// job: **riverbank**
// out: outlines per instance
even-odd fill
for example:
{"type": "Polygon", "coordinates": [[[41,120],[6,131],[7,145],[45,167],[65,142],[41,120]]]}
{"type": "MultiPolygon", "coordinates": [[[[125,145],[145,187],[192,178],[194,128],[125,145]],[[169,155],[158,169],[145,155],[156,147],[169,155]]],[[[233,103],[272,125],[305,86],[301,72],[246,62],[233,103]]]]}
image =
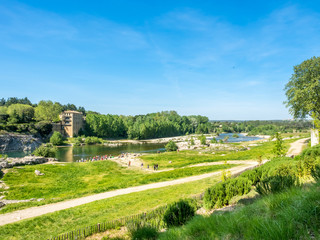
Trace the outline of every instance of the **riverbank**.
{"type": "Polygon", "coordinates": [[[57,161],[57,159],[53,158],[49,158],[34,156],[25,156],[27,157],[19,158],[9,158],[3,159],[5,158],[0,158],[0,170],[4,168],[12,168],[16,166],[33,165],[40,164],[57,161]]]}

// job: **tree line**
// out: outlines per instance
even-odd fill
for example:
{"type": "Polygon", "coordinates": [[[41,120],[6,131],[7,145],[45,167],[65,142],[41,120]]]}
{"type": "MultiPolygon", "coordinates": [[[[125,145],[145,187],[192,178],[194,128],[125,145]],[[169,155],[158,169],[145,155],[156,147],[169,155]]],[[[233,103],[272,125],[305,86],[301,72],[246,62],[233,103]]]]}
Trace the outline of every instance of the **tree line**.
{"type": "Polygon", "coordinates": [[[52,129],[52,122],[58,122],[60,113],[66,110],[73,110],[81,112],[86,116],[86,121],[84,129],[79,132],[79,135],[94,136],[105,138],[118,138],[143,139],[176,136],[195,133],[200,134],[212,133],[219,134],[224,132],[229,133],[238,133],[245,132],[254,135],[261,134],[272,135],[277,132],[292,132],[296,130],[300,131],[312,128],[312,122],[306,120],[286,121],[209,121],[208,117],[198,115],[186,116],[180,116],[176,111],[166,111],[155,113],[151,113],[144,115],[129,116],[108,114],[104,115],[97,112],[87,111],[83,108],[69,103],[64,105],[58,102],[47,101],[43,100],[36,104],[32,103],[28,98],[20,98],[12,97],[5,100],[4,98],[0,99],[0,130],[25,133],[38,134],[45,136],[50,134],[52,129]]]}
{"type": "Polygon", "coordinates": [[[153,113],[142,115],[131,116],[115,115],[109,114],[105,115],[94,113],[88,113],[86,116],[86,124],[84,132],[87,135],[102,137],[117,138],[122,137],[132,139],[144,139],[175,136],[196,133],[209,133],[212,125],[210,123],[208,118],[204,116],[180,116],[176,111],[162,111],[164,112],[153,113]]]}

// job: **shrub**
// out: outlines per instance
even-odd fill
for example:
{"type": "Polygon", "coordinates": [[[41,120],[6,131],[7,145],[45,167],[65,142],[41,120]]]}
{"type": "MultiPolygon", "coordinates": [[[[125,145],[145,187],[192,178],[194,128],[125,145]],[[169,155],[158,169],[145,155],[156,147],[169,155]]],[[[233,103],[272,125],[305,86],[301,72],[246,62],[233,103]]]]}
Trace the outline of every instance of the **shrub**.
{"type": "Polygon", "coordinates": [[[199,136],[198,138],[200,141],[201,145],[206,145],[206,137],[203,135],[199,136]]]}
{"type": "Polygon", "coordinates": [[[165,145],[166,151],[170,152],[168,151],[175,151],[179,148],[178,147],[175,142],[171,141],[170,141],[165,145]]]}
{"type": "Polygon", "coordinates": [[[212,209],[216,207],[221,207],[229,204],[230,200],[235,196],[240,196],[248,193],[251,189],[252,182],[247,178],[242,177],[238,177],[233,179],[228,179],[227,181],[218,183],[205,191],[204,200],[204,204],[205,208],[210,209],[212,209]]]}
{"type": "Polygon", "coordinates": [[[284,176],[278,175],[274,175],[276,176],[271,176],[263,180],[256,185],[256,191],[261,195],[267,195],[271,193],[277,193],[295,186],[299,185],[298,180],[297,178],[291,175],[284,176]]]}
{"type": "Polygon", "coordinates": [[[316,145],[312,147],[308,148],[304,150],[303,151],[301,154],[301,158],[303,158],[303,159],[307,157],[316,158],[314,157],[320,156],[320,144],[319,144],[317,145],[316,145]]]}
{"type": "Polygon", "coordinates": [[[191,137],[190,144],[191,145],[195,145],[195,143],[193,137],[191,137]]]}
{"type": "Polygon", "coordinates": [[[86,137],[84,142],[89,145],[102,143],[104,141],[100,138],[96,137],[86,137]]]}
{"type": "Polygon", "coordinates": [[[315,181],[319,182],[320,178],[320,167],[319,165],[315,165],[315,166],[311,171],[311,175],[315,180],[315,181]]]}
{"type": "Polygon", "coordinates": [[[4,175],[4,174],[0,168],[0,180],[4,175]]]}
{"type": "Polygon", "coordinates": [[[52,126],[53,127],[51,122],[47,121],[41,121],[35,124],[35,129],[39,132],[41,136],[46,136],[50,134],[52,130],[52,126]]]}
{"type": "Polygon", "coordinates": [[[276,157],[284,156],[285,154],[285,148],[284,143],[282,137],[280,133],[276,132],[274,136],[275,140],[276,139],[274,143],[273,152],[274,153],[276,157]]]}
{"type": "Polygon", "coordinates": [[[158,235],[159,235],[158,231],[154,228],[150,226],[144,226],[136,229],[135,231],[131,232],[131,239],[148,240],[153,240],[157,239],[158,235]]]}
{"type": "Polygon", "coordinates": [[[42,145],[38,147],[38,148],[34,150],[33,154],[36,156],[49,157],[55,157],[55,154],[57,150],[56,147],[55,147],[51,144],[42,144],[42,145]]]}
{"type": "Polygon", "coordinates": [[[211,141],[209,142],[213,143],[217,143],[218,142],[217,139],[213,137],[211,141]]]}
{"type": "Polygon", "coordinates": [[[167,227],[176,226],[180,226],[184,224],[194,216],[196,211],[195,207],[191,205],[188,201],[184,200],[181,200],[177,202],[170,205],[169,206],[165,212],[164,215],[163,219],[167,227]]]}
{"type": "Polygon", "coordinates": [[[61,133],[56,131],[55,131],[51,137],[50,138],[50,143],[52,143],[54,145],[59,145],[63,144],[63,137],[61,133]]]}

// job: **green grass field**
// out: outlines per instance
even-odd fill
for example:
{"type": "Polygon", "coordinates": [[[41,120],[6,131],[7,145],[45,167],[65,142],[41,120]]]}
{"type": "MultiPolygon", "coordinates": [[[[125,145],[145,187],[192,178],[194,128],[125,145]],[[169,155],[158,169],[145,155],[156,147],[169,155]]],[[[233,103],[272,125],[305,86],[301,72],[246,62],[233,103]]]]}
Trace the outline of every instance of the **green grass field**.
{"type": "Polygon", "coordinates": [[[214,177],[188,183],[167,187],[129,194],[94,202],[54,213],[48,214],[28,220],[6,225],[0,227],[0,239],[12,240],[45,239],[64,233],[91,225],[120,218],[125,216],[129,216],[153,209],[159,206],[198,194],[202,193],[205,189],[219,181],[221,177],[214,177]]]}
{"type": "Polygon", "coordinates": [[[145,184],[176,179],[189,176],[198,175],[223,169],[229,168],[237,165],[218,165],[178,169],[162,172],[147,173],[140,170],[134,170],[122,167],[111,161],[101,161],[99,162],[62,164],[52,165],[43,165],[25,166],[23,169],[15,168],[5,175],[3,179],[10,188],[6,195],[6,199],[20,199],[43,198],[46,200],[39,202],[35,201],[24,203],[9,204],[0,211],[1,214],[32,206],[40,205],[79,197],[107,191],[145,184]],[[43,176],[37,176],[34,174],[35,168],[46,174],[43,176]]]}
{"type": "MultiPolygon", "coordinates": [[[[237,151],[223,152],[223,157],[220,152],[219,154],[209,154],[201,153],[201,154],[197,151],[189,151],[189,150],[177,152],[167,152],[159,154],[151,154],[145,155],[140,157],[146,166],[148,164],[151,166],[158,163],[161,168],[178,168],[194,164],[208,162],[212,162],[230,160],[253,160],[258,159],[258,156],[262,156],[262,158],[267,158],[272,157],[272,151],[274,144],[273,142],[266,142],[256,146],[250,147],[250,150],[242,151],[237,151]]],[[[290,144],[298,139],[291,139],[289,140],[285,140],[285,145],[287,151],[290,144]]]]}

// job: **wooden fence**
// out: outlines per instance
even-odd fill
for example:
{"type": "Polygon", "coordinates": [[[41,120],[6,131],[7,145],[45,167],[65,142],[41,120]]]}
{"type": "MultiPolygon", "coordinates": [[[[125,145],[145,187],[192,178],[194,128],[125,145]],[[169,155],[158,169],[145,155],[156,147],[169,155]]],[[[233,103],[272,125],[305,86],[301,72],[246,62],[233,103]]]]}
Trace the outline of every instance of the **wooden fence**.
{"type": "MultiPolygon", "coordinates": [[[[50,240],[77,240],[84,239],[87,237],[96,233],[103,232],[107,230],[113,229],[124,226],[133,225],[138,225],[142,223],[146,223],[151,226],[157,229],[160,229],[165,227],[163,220],[163,216],[166,209],[167,209],[167,205],[159,207],[152,211],[121,218],[116,220],[103,222],[104,223],[99,223],[79,229],[60,235],[56,237],[50,238],[50,240]]],[[[202,200],[205,193],[202,193],[191,198],[197,200],[202,200]]]]}
{"type": "MultiPolygon", "coordinates": [[[[164,227],[163,216],[164,213],[167,208],[167,205],[156,208],[156,209],[149,212],[145,212],[143,213],[121,218],[116,220],[103,222],[104,223],[99,223],[66,233],[52,238],[47,240],[77,240],[84,239],[87,237],[96,233],[103,232],[107,230],[113,229],[124,226],[133,225],[137,225],[142,223],[146,223],[151,226],[157,229],[160,229],[164,227]]],[[[198,201],[202,201],[205,193],[201,193],[201,194],[193,196],[192,198],[198,201]]],[[[245,171],[254,169],[258,166],[254,166],[238,173],[233,175],[232,177],[236,177],[245,171]]]]}

